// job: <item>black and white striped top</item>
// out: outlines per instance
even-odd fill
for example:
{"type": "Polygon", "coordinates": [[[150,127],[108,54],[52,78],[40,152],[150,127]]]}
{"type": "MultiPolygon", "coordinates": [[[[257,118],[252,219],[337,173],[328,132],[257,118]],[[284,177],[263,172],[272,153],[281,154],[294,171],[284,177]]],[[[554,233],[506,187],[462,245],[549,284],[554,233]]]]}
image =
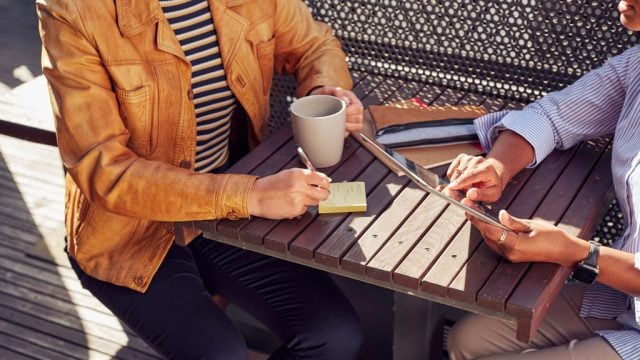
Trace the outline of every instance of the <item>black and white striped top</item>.
{"type": "Polygon", "coordinates": [[[182,49],[192,66],[192,86],[197,126],[195,170],[199,172],[209,172],[225,164],[229,155],[228,143],[229,139],[230,119],[237,102],[227,83],[220,55],[216,32],[207,0],[158,0],[163,11],[178,39],[182,49]]]}
{"type": "MultiPolygon", "coordinates": [[[[635,267],[640,270],[640,46],[635,46],[605,63],[602,67],[589,73],[564,90],[552,93],[519,111],[504,111],[487,115],[476,120],[476,128],[484,148],[488,150],[500,130],[507,128],[523,136],[534,147],[536,159],[534,165],[541,161],[555,148],[566,149],[581,141],[598,137],[602,135],[614,133],[611,168],[617,199],[626,222],[625,232],[612,246],[635,255],[635,267]]],[[[624,360],[640,359],[640,297],[633,297],[600,283],[589,286],[583,298],[580,314],[584,317],[589,316],[606,319],[615,318],[625,326],[624,330],[598,331],[606,339],[624,360]]]]}

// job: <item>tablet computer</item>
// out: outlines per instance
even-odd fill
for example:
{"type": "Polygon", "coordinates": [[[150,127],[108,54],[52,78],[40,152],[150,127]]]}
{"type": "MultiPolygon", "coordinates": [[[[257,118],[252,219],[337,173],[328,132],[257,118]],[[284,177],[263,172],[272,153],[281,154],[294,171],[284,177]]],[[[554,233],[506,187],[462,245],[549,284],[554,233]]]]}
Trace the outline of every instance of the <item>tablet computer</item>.
{"type": "Polygon", "coordinates": [[[441,191],[450,181],[406,158],[387,146],[377,144],[365,135],[360,133],[361,138],[371,146],[370,150],[374,150],[374,155],[379,158],[382,157],[388,159],[393,163],[408,177],[421,188],[428,192],[445,200],[451,204],[461,208],[475,217],[502,229],[510,231],[510,229],[501,224],[497,216],[497,211],[489,208],[485,205],[481,203],[475,203],[475,206],[469,206],[459,201],[464,198],[464,194],[459,192],[460,198],[458,199],[441,191]]]}

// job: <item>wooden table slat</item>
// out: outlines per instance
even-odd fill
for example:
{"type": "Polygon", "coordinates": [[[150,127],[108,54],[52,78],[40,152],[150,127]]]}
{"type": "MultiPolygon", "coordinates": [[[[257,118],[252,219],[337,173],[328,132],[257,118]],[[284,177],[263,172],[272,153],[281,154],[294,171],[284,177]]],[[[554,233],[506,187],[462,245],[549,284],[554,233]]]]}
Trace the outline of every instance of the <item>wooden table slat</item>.
{"type": "Polygon", "coordinates": [[[405,187],[395,199],[355,243],[342,259],[341,264],[341,268],[347,271],[364,275],[366,271],[366,265],[384,244],[389,237],[401,226],[407,211],[414,212],[416,208],[426,195],[424,191],[418,188],[415,184],[411,183],[409,186],[405,187]]]}
{"type": "MultiPolygon", "coordinates": [[[[436,103],[437,100],[441,98],[446,91],[445,89],[437,86],[431,85],[426,85],[416,94],[416,98],[417,97],[425,103],[431,105],[444,105],[447,103],[436,103]]],[[[448,104],[450,105],[454,103],[453,102],[448,104]]]]}
{"type": "Polygon", "coordinates": [[[466,220],[464,210],[450,204],[445,211],[431,228],[418,242],[407,256],[393,272],[393,279],[396,283],[413,288],[418,288],[420,284],[421,279],[444,251],[449,243],[457,234],[466,220]]]}
{"type": "Polygon", "coordinates": [[[367,76],[363,78],[354,86],[352,90],[356,96],[360,99],[364,99],[370,93],[375,90],[378,85],[385,80],[385,77],[381,75],[367,74],[367,76]]]}
{"type": "MultiPolygon", "coordinates": [[[[559,221],[579,189],[576,185],[583,183],[604,150],[593,148],[584,143],[579,146],[570,162],[560,175],[557,180],[540,205],[533,216],[525,215],[524,217],[544,220],[555,224],[559,221]]],[[[513,264],[504,260],[493,274],[492,278],[478,294],[478,303],[491,309],[504,309],[508,298],[528,268],[528,264],[513,264]],[[496,291],[496,287],[500,287],[500,291],[496,291]],[[493,276],[497,277],[494,282],[493,276]]],[[[547,172],[546,176],[554,176],[547,172]]]]}
{"type": "Polygon", "coordinates": [[[230,167],[226,172],[229,173],[243,174],[250,173],[256,168],[262,164],[274,154],[280,150],[291,138],[292,132],[290,127],[283,127],[283,128],[275,132],[269,137],[269,141],[260,143],[259,145],[230,167]]]}
{"type": "Polygon", "coordinates": [[[493,98],[487,97],[489,98],[485,98],[484,103],[483,101],[482,106],[486,109],[488,113],[491,113],[499,111],[503,109],[508,104],[502,99],[493,98]]]}
{"type": "Polygon", "coordinates": [[[475,105],[473,106],[481,105],[485,100],[485,98],[481,95],[473,93],[465,93],[463,97],[455,104],[458,105],[462,106],[467,105],[475,105]]]}
{"type": "MultiPolygon", "coordinates": [[[[294,239],[289,248],[291,255],[309,259],[313,259],[315,250],[320,246],[327,237],[334,233],[339,226],[351,213],[338,213],[336,214],[321,214],[294,239]]],[[[382,164],[376,161],[372,162],[359,177],[354,181],[363,181],[365,184],[365,190],[367,194],[367,203],[372,202],[369,198],[371,194],[377,186],[390,171],[382,164]]]]}
{"type": "Polygon", "coordinates": [[[437,99],[430,104],[436,106],[441,106],[454,105],[461,101],[465,97],[465,93],[463,91],[451,89],[446,89],[445,91],[441,92],[437,99]]]}
{"type": "Polygon", "coordinates": [[[433,195],[428,195],[426,199],[418,207],[415,211],[411,212],[401,226],[370,261],[366,264],[366,272],[367,276],[387,281],[392,279],[392,272],[418,241],[422,235],[430,229],[447,207],[447,202],[441,198],[433,195]]]}
{"type": "MultiPolygon", "coordinates": [[[[387,103],[397,102],[411,98],[417,95],[421,91],[424,86],[424,84],[412,81],[405,81],[404,83],[387,97],[384,102],[387,103]]],[[[420,99],[424,101],[424,99],[420,99]]]]}
{"type": "Polygon", "coordinates": [[[365,108],[371,105],[377,105],[381,103],[403,85],[403,81],[398,79],[392,78],[387,78],[382,82],[377,85],[374,90],[369,93],[362,99],[362,103],[365,108]]]}
{"type": "MultiPolygon", "coordinates": [[[[352,213],[348,217],[322,244],[317,250],[314,257],[315,261],[336,268],[340,266],[341,258],[353,245],[364,232],[387,207],[395,198],[398,194],[409,182],[408,178],[399,176],[390,171],[387,176],[375,189],[367,198],[368,204],[367,212],[363,213],[352,213]]],[[[375,162],[380,166],[384,166],[379,162],[375,162]]]]}
{"type": "Polygon", "coordinates": [[[422,291],[444,297],[446,297],[448,292],[448,286],[458,274],[471,256],[475,253],[482,240],[481,234],[477,230],[471,223],[467,221],[451,243],[442,254],[435,262],[433,266],[425,275],[419,284],[422,291]]]}
{"type": "MultiPolygon", "coordinates": [[[[335,182],[350,181],[356,178],[367,166],[373,160],[373,156],[365,149],[360,146],[360,144],[349,136],[346,140],[342,159],[339,164],[327,169],[323,169],[335,182]]],[[[280,221],[264,238],[264,246],[270,249],[283,252],[288,251],[288,246],[293,240],[317,215],[318,208],[314,206],[308,208],[304,214],[294,219],[280,221]]]]}

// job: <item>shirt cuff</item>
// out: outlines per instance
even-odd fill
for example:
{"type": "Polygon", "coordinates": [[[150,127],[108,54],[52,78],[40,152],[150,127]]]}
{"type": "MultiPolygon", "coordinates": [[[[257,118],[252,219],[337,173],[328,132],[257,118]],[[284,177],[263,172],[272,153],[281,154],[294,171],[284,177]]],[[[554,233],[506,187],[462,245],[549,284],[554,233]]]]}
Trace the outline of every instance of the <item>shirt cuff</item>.
{"type": "Polygon", "coordinates": [[[535,157],[533,161],[528,167],[535,167],[547,156],[555,149],[555,136],[552,128],[545,118],[532,112],[522,111],[502,111],[483,116],[477,119],[474,123],[483,149],[487,152],[491,149],[500,132],[507,129],[512,131],[523,137],[534,149],[535,157]]]}

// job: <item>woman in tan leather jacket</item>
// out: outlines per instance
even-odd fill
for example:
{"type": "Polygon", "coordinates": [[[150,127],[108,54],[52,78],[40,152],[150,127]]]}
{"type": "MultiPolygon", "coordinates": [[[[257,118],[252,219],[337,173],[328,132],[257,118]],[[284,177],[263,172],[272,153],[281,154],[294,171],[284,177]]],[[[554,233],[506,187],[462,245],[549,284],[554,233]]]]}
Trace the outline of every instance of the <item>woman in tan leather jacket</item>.
{"type": "Polygon", "coordinates": [[[341,97],[349,102],[347,130],[361,129],[362,105],[349,89],[352,85],[342,49],[327,25],[314,21],[301,0],[37,0],[43,49],[43,70],[49,82],[61,155],[66,169],[66,205],[67,249],[73,266],[85,287],[162,355],[172,358],[246,359],[246,345],[235,328],[210,296],[217,293],[242,307],[274,332],[284,343],[272,358],[355,358],[362,340],[359,322],[349,302],[326,274],[203,239],[199,234],[184,234],[185,244],[177,245],[173,222],[221,218],[237,219],[253,215],[276,219],[294,217],[327,196],[328,179],[324,174],[295,168],[262,178],[221,172],[233,161],[266,136],[269,94],[273,70],[296,74],[298,97],[317,92],[341,97]]]}

